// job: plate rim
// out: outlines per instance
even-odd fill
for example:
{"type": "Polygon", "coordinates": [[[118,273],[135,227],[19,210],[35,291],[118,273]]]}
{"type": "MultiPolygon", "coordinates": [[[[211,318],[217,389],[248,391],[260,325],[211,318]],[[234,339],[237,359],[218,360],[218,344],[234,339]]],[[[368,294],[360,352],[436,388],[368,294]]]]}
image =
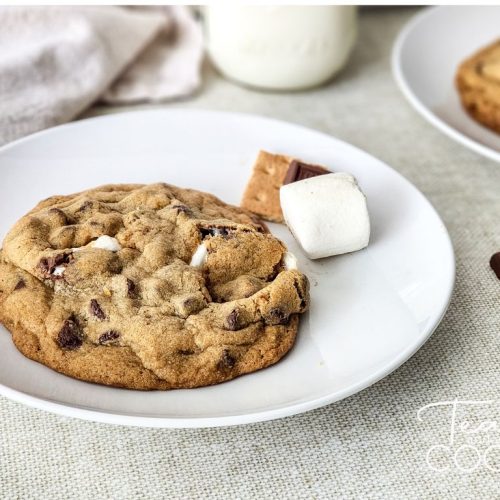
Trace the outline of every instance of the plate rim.
{"type": "Polygon", "coordinates": [[[319,397],[309,401],[292,404],[281,408],[258,410],[250,413],[204,417],[182,417],[142,416],[106,410],[91,409],[59,402],[28,394],[0,383],[0,395],[27,406],[63,416],[103,423],[141,427],[158,428],[202,428],[240,425],[273,420],[306,412],[339,401],[357,393],[376,383],[393,372],[412,357],[430,337],[446,314],[453,294],[456,276],[456,264],[453,246],[449,233],[437,210],[418,188],[399,172],[375,156],[352,144],[327,133],[299,124],[252,113],[222,111],[176,106],[167,108],[142,109],[101,115],[78,120],[46,129],[21,138],[0,147],[0,159],[4,152],[26,142],[30,141],[46,134],[52,134],[61,129],[76,127],[83,122],[111,119],[119,119],[120,115],[180,112],[195,115],[199,113],[237,118],[251,118],[286,126],[290,126],[321,136],[326,139],[339,141],[358,153],[371,157],[388,169],[413,191],[429,208],[443,228],[443,243],[446,247],[448,271],[449,276],[446,292],[440,311],[429,323],[421,337],[378,370],[360,381],[332,394],[319,397]]]}
{"type": "Polygon", "coordinates": [[[478,142],[462,132],[453,127],[430,110],[420,99],[413,90],[402,69],[402,50],[407,40],[414,28],[424,22],[436,12],[454,6],[448,6],[438,6],[426,7],[422,11],[414,15],[403,27],[398,34],[392,48],[391,59],[391,65],[393,76],[398,87],[404,96],[414,109],[430,123],[450,138],[471,150],[496,162],[500,162],[500,152],[478,142]]]}

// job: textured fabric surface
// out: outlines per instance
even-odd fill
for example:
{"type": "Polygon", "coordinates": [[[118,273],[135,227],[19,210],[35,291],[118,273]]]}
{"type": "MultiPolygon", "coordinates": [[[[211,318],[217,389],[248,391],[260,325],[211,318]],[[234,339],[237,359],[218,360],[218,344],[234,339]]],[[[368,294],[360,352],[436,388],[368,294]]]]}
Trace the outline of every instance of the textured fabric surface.
{"type": "Polygon", "coordinates": [[[98,99],[111,103],[129,103],[139,101],[155,101],[188,95],[199,86],[203,45],[201,29],[187,8],[183,6],[130,8],[112,6],[100,7],[0,7],[0,145],[33,132],[71,120],[98,99]]]}
{"type": "MultiPolygon", "coordinates": [[[[457,282],[451,305],[439,328],[417,354],[394,373],[368,389],[341,402],[308,413],[280,420],[232,428],[189,430],[162,430],[116,427],[58,417],[0,398],[0,498],[10,498],[271,498],[462,498],[487,499],[500,497],[500,473],[489,469],[500,469],[500,449],[491,448],[486,461],[469,473],[457,468],[444,448],[433,449],[430,464],[434,469],[448,467],[447,471],[437,472],[426,463],[426,454],[432,445],[449,445],[451,407],[429,408],[417,420],[417,411],[426,405],[447,400],[492,400],[479,407],[458,407],[457,420],[470,422],[469,431],[490,420],[477,433],[456,432],[452,450],[459,449],[458,463],[463,470],[475,461],[475,449],[482,456],[489,446],[500,445],[500,391],[499,387],[500,283],[488,267],[489,256],[500,247],[500,165],[483,158],[448,139],[414,112],[398,90],[390,73],[390,50],[397,32],[417,9],[364,9],[361,14],[360,38],[348,67],[334,83],[317,90],[293,94],[261,93],[244,89],[222,80],[207,68],[204,90],[185,106],[253,112],[295,122],[326,132],[359,146],[393,166],[421,189],[439,211],[451,234],[457,257],[457,282]]],[[[92,115],[109,111],[104,108],[92,110],[92,115]]]]}

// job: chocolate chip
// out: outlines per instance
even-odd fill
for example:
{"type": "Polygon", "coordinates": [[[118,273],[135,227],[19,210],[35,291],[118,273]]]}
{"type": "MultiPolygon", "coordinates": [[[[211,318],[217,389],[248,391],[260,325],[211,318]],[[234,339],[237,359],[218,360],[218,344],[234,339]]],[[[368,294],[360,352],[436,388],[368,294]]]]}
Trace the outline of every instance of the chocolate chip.
{"type": "Polygon", "coordinates": [[[301,287],[298,281],[296,280],[294,280],[294,287],[298,296],[301,301],[300,305],[300,309],[303,310],[306,308],[307,304],[307,302],[302,292],[301,287]]]}
{"type": "Polygon", "coordinates": [[[185,309],[190,310],[197,305],[198,301],[196,299],[192,298],[188,298],[184,300],[183,304],[182,304],[185,309]]]}
{"type": "Polygon", "coordinates": [[[272,308],[269,312],[265,319],[267,324],[274,325],[283,325],[289,323],[289,315],[279,308],[272,308]]]}
{"type": "Polygon", "coordinates": [[[45,274],[50,274],[51,267],[49,263],[49,259],[47,258],[42,258],[39,263],[38,266],[44,275],[45,274]]]}
{"type": "Polygon", "coordinates": [[[171,298],[171,302],[174,308],[175,314],[179,317],[185,319],[189,317],[190,315],[195,314],[207,306],[207,302],[206,299],[201,292],[197,292],[193,294],[173,295],[171,298]]]}
{"type": "Polygon", "coordinates": [[[100,335],[98,342],[102,345],[114,343],[115,341],[119,339],[120,335],[120,333],[114,330],[109,330],[100,335]]]}
{"type": "Polygon", "coordinates": [[[230,369],[234,367],[236,363],[236,359],[230,354],[229,350],[225,349],[224,349],[222,353],[221,358],[218,363],[218,365],[217,365],[219,369],[230,369]]]}
{"type": "Polygon", "coordinates": [[[25,283],[24,279],[21,278],[17,283],[14,288],[14,290],[18,290],[22,289],[26,287],[26,283],[25,283]]]}
{"type": "Polygon", "coordinates": [[[77,212],[82,212],[92,208],[93,206],[93,202],[89,200],[87,200],[83,202],[83,203],[77,210],[77,212]]]}
{"type": "Polygon", "coordinates": [[[225,325],[227,330],[235,331],[240,329],[239,322],[240,316],[240,312],[236,309],[234,309],[228,316],[226,319],[226,323],[225,325]]]}
{"type": "Polygon", "coordinates": [[[321,175],[332,173],[332,172],[323,167],[316,165],[307,164],[296,160],[293,160],[290,164],[284,179],[283,182],[284,185],[309,178],[321,175]]]}
{"type": "Polygon", "coordinates": [[[181,349],[177,351],[178,353],[178,354],[186,356],[193,355],[194,353],[194,351],[192,350],[183,350],[181,349]]]}
{"type": "Polygon", "coordinates": [[[172,209],[176,209],[178,212],[179,213],[183,213],[189,216],[192,216],[193,214],[193,213],[192,209],[185,205],[179,204],[177,205],[172,206],[172,209]]]}
{"type": "Polygon", "coordinates": [[[59,254],[54,258],[52,267],[56,267],[60,265],[67,264],[72,260],[72,254],[59,254]]]}
{"type": "Polygon", "coordinates": [[[101,320],[103,320],[107,317],[96,299],[91,299],[89,308],[91,313],[92,314],[96,317],[101,320]]]}
{"type": "Polygon", "coordinates": [[[58,208],[55,207],[48,210],[49,215],[50,214],[57,215],[59,219],[61,224],[65,225],[69,223],[66,213],[62,210],[58,208]]]}
{"type": "Polygon", "coordinates": [[[490,266],[491,268],[495,273],[498,279],[500,279],[500,252],[496,252],[491,258],[490,261],[490,266]]]}
{"type": "Polygon", "coordinates": [[[60,347],[64,349],[70,350],[74,350],[79,348],[83,343],[83,334],[78,324],[76,319],[72,316],[65,321],[61,330],[58,335],[57,342],[60,347]]]}
{"type": "Polygon", "coordinates": [[[182,305],[185,310],[190,314],[194,314],[205,308],[207,304],[206,298],[201,295],[200,296],[196,296],[185,299],[182,305]]]}
{"type": "Polygon", "coordinates": [[[221,236],[226,238],[236,229],[228,227],[221,226],[209,226],[205,227],[201,227],[199,228],[202,238],[203,239],[209,236],[221,236]]]}
{"type": "Polygon", "coordinates": [[[127,293],[130,298],[134,298],[136,295],[136,287],[135,283],[131,280],[127,278],[126,280],[127,288],[127,293]]]}
{"type": "Polygon", "coordinates": [[[281,271],[283,271],[285,268],[283,261],[283,259],[281,259],[281,260],[275,263],[272,270],[271,274],[267,276],[266,281],[267,282],[273,281],[281,271]]]}
{"type": "Polygon", "coordinates": [[[39,262],[38,266],[44,275],[44,277],[49,278],[54,280],[61,279],[62,276],[53,275],[55,268],[63,264],[67,264],[71,261],[72,257],[72,253],[63,253],[54,256],[43,258],[39,262]]]}

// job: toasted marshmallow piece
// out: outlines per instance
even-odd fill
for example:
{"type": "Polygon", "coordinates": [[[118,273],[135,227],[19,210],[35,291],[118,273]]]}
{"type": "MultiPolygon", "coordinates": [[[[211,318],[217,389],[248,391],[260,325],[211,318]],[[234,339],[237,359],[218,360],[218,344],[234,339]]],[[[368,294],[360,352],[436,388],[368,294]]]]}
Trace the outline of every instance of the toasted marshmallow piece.
{"type": "Polygon", "coordinates": [[[309,258],[314,259],[351,252],[362,249],[368,245],[370,232],[370,225],[366,199],[353,176],[345,173],[332,173],[311,178],[285,185],[280,188],[280,202],[285,220],[290,230],[309,258]]]}
{"type": "Polygon", "coordinates": [[[197,267],[203,267],[206,262],[208,253],[206,248],[204,244],[202,242],[197,248],[193,255],[191,259],[190,266],[197,267]]]}
{"type": "Polygon", "coordinates": [[[121,246],[116,238],[105,235],[101,235],[92,243],[92,247],[106,250],[114,252],[121,250],[121,246]]]}

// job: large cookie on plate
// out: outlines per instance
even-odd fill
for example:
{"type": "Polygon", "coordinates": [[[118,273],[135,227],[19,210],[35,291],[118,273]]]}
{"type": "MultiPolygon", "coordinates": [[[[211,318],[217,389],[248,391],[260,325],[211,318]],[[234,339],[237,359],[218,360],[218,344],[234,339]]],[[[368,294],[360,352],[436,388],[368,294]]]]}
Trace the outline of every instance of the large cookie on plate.
{"type": "Polygon", "coordinates": [[[461,64],[456,75],[456,83],[464,109],[477,121],[495,131],[500,133],[500,39],[484,48],[461,64]]]}
{"type": "Polygon", "coordinates": [[[53,197],[43,201],[17,222],[5,238],[0,257],[0,320],[12,334],[15,345],[26,356],[72,377],[103,384],[138,389],[164,389],[197,387],[218,383],[268,366],[278,361],[293,345],[301,313],[308,309],[308,279],[297,270],[285,267],[286,247],[248,212],[226,204],[209,194],[162,184],[149,185],[108,185],[73,195],[53,197]]]}

